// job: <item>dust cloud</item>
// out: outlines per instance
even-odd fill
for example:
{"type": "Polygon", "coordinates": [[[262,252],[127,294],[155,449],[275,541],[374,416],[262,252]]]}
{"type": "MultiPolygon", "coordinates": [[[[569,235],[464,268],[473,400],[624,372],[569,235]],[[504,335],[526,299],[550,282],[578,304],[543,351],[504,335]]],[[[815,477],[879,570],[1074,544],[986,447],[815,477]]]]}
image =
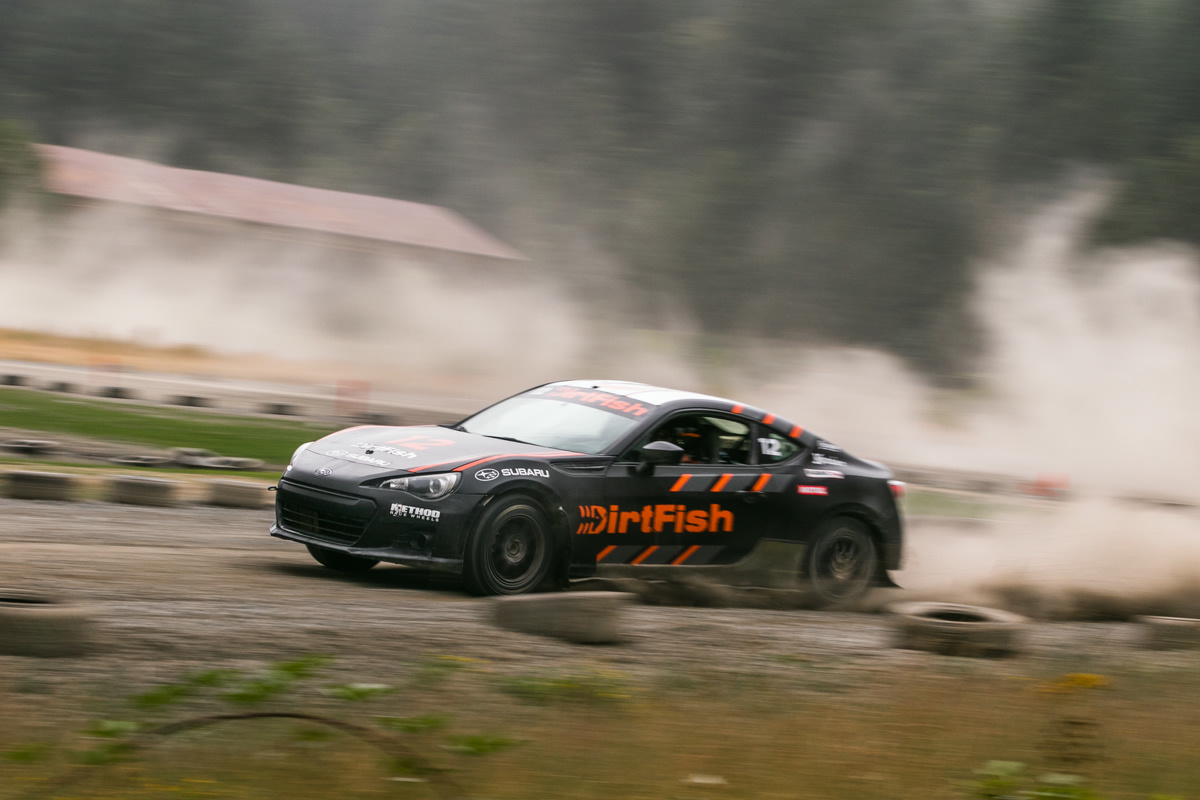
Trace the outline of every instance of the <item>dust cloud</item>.
{"type": "Polygon", "coordinates": [[[1086,231],[1106,201],[1105,187],[1092,184],[1031,215],[1004,251],[979,266],[973,306],[988,342],[975,390],[955,392],[933,389],[889,354],[864,349],[740,343],[715,366],[699,357],[695,329],[680,312],[664,330],[638,330],[620,311],[627,288],[612,282],[580,292],[556,278],[553,266],[533,265],[481,273],[416,261],[341,253],[332,258],[302,243],[198,236],[161,225],[134,209],[63,214],[53,226],[16,214],[4,219],[0,263],[0,327],[267,354],[278,358],[338,363],[344,374],[416,392],[454,392],[481,401],[544,381],[595,375],[726,394],[783,415],[863,456],[893,464],[998,473],[1028,479],[1045,474],[1068,476],[1076,500],[1000,502],[988,522],[939,522],[913,518],[907,567],[898,575],[908,595],[1000,603],[1045,615],[1079,614],[1119,598],[1127,610],[1176,607],[1200,584],[1200,521],[1194,511],[1133,504],[1120,497],[1200,499],[1200,285],[1195,252],[1176,244],[1096,250],[1084,246],[1086,231]]]}

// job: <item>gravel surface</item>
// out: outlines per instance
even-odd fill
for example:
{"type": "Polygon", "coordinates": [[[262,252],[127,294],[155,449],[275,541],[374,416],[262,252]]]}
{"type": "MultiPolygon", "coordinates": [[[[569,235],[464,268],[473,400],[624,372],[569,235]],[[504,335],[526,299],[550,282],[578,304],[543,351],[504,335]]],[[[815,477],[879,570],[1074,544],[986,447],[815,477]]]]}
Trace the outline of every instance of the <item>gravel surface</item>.
{"type": "MultiPolygon", "coordinates": [[[[815,688],[834,683],[877,679],[893,670],[942,669],[954,664],[1005,674],[1053,674],[1070,671],[1102,671],[1196,658],[1194,653],[1151,653],[1138,648],[1139,627],[1126,623],[1037,623],[1026,633],[1026,653],[1017,659],[991,660],[954,659],[892,648],[886,615],[861,613],[632,606],[624,621],[629,640],[622,645],[588,646],[500,630],[490,623],[490,600],[469,597],[453,581],[386,564],[359,576],[340,575],[315,564],[302,547],[269,537],[272,511],[204,507],[147,508],[96,502],[60,503],[0,499],[0,587],[42,590],[94,607],[100,643],[94,655],[80,659],[32,659],[0,655],[0,674],[37,676],[50,681],[104,680],[117,676],[136,682],[167,680],[185,671],[218,666],[247,666],[314,653],[335,654],[347,680],[387,682],[433,658],[477,659],[494,673],[522,675],[613,669],[635,682],[653,683],[667,676],[702,675],[742,679],[755,676],[801,674],[815,688]]],[[[920,529],[914,533],[914,546],[920,548],[920,529]]]]}

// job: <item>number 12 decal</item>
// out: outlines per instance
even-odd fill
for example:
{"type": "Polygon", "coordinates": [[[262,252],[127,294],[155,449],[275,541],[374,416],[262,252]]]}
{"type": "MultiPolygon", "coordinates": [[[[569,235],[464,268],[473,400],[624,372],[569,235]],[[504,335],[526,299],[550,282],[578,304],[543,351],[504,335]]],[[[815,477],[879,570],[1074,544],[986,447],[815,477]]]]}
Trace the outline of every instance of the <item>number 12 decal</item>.
{"type": "Polygon", "coordinates": [[[764,455],[775,456],[782,456],[782,448],[781,444],[778,440],[771,438],[759,438],[758,441],[760,445],[761,451],[764,455]]]}

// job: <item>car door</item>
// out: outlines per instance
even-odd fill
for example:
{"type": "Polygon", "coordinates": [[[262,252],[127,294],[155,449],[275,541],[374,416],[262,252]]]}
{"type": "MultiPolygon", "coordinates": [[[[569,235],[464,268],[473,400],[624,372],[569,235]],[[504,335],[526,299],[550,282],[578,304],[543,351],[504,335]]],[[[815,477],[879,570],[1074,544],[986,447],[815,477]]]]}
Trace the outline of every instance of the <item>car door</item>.
{"type": "Polygon", "coordinates": [[[714,411],[684,411],[673,415],[637,443],[608,468],[605,480],[606,507],[593,524],[598,563],[656,566],[689,566],[730,563],[748,552],[759,539],[771,535],[776,526],[770,496],[795,480],[783,470],[757,464],[754,421],[714,411]],[[657,466],[649,474],[640,463],[637,450],[650,441],[669,441],[685,449],[684,462],[676,466],[657,466]]]}

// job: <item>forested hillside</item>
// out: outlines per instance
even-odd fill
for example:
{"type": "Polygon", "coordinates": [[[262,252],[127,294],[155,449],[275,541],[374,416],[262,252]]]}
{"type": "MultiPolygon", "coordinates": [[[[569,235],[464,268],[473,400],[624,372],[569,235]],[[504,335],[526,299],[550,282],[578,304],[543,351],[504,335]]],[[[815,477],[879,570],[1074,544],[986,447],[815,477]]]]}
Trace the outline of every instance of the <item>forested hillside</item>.
{"type": "Polygon", "coordinates": [[[973,336],[963,305],[974,262],[1003,236],[1006,220],[1083,168],[1104,168],[1121,187],[1094,235],[1103,243],[1200,236],[1200,4],[1189,0],[286,0],[0,0],[0,118],[18,121],[37,139],[212,169],[449,205],[542,260],[583,276],[592,265],[572,261],[573,242],[585,236],[642,291],[630,313],[652,324],[657,297],[679,302],[710,332],[882,345],[934,374],[952,375],[970,360],[973,336]]]}

